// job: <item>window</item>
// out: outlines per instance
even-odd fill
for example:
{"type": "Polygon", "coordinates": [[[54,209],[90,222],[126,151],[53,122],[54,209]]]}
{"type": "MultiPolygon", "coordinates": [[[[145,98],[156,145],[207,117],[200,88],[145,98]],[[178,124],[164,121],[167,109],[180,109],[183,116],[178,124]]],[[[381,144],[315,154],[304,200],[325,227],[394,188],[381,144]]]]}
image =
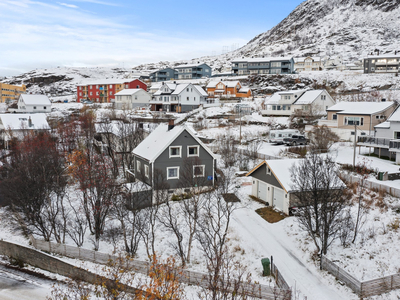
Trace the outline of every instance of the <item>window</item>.
{"type": "Polygon", "coordinates": [[[196,146],[188,146],[188,150],[187,155],[189,157],[198,157],[199,155],[199,147],[198,145],[196,146]]]}
{"type": "Polygon", "coordinates": [[[96,89],[100,88],[98,87],[100,86],[96,85],[96,89]]]}
{"type": "Polygon", "coordinates": [[[141,86],[137,85],[136,88],[139,89],[140,87],[141,86]]]}
{"type": "Polygon", "coordinates": [[[44,110],[46,110],[46,106],[44,106],[44,110]]]}
{"type": "Polygon", "coordinates": [[[36,106],[34,106],[33,109],[36,109],[36,106]]]}
{"type": "Polygon", "coordinates": [[[109,88],[112,88],[114,86],[110,85],[109,84],[109,88]]]}
{"type": "Polygon", "coordinates": [[[326,100],[326,95],[321,95],[321,100],[326,100]]]}
{"type": "Polygon", "coordinates": [[[204,177],[205,166],[203,165],[196,165],[194,166],[193,167],[193,176],[196,177],[204,177]]]}
{"type": "Polygon", "coordinates": [[[168,167],[167,170],[167,180],[172,179],[179,179],[179,167],[168,167]]]}
{"type": "Polygon", "coordinates": [[[90,85],[90,89],[92,89],[92,85],[90,85]]]}
{"type": "Polygon", "coordinates": [[[187,88],[187,92],[189,92],[189,88],[187,88]]]}
{"type": "Polygon", "coordinates": [[[169,156],[170,158],[175,157],[181,157],[181,146],[172,146],[170,147],[169,148],[169,156]]]}
{"type": "Polygon", "coordinates": [[[90,96],[92,96],[92,92],[90,92],[90,96]]]}
{"type": "Polygon", "coordinates": [[[112,91],[108,92],[111,94],[109,95],[112,95],[112,91]]]}
{"type": "Polygon", "coordinates": [[[272,108],[272,110],[276,110],[276,105],[273,105],[272,108]]]}
{"type": "Polygon", "coordinates": [[[332,117],[333,120],[337,120],[337,115],[335,114],[333,114],[332,117]]]}
{"type": "Polygon", "coordinates": [[[99,92],[96,92],[96,95],[99,95],[99,92]]]}
{"type": "Polygon", "coordinates": [[[189,97],[187,97],[187,101],[189,101],[189,97]]]}
{"type": "Polygon", "coordinates": [[[136,163],[137,168],[137,172],[140,173],[141,171],[141,163],[142,162],[138,161],[136,163]]]}
{"type": "Polygon", "coordinates": [[[149,166],[148,165],[144,165],[144,170],[146,178],[147,177],[149,177],[149,166]]]}
{"type": "Polygon", "coordinates": [[[266,169],[266,173],[269,175],[271,175],[271,170],[267,164],[266,169]]]}
{"type": "Polygon", "coordinates": [[[361,117],[345,117],[344,121],[345,125],[362,125],[360,126],[364,125],[363,120],[363,118],[361,117]]]}

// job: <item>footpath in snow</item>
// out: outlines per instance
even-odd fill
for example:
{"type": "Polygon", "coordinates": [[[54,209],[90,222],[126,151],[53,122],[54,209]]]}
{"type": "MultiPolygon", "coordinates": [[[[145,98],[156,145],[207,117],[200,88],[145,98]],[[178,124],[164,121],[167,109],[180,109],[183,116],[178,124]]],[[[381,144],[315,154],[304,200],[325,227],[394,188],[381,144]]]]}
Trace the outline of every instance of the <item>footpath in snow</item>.
{"type": "Polygon", "coordinates": [[[316,272],[315,267],[311,266],[311,268],[299,258],[293,251],[294,245],[290,245],[291,241],[280,224],[271,224],[264,220],[255,212],[249,208],[243,208],[235,211],[233,220],[235,229],[242,239],[242,242],[253,246],[257,252],[266,257],[273,256],[274,262],[293,291],[295,287],[306,300],[330,300],[357,299],[357,296],[353,294],[354,297],[349,298],[349,293],[340,291],[333,285],[321,281],[321,275],[316,272]]]}

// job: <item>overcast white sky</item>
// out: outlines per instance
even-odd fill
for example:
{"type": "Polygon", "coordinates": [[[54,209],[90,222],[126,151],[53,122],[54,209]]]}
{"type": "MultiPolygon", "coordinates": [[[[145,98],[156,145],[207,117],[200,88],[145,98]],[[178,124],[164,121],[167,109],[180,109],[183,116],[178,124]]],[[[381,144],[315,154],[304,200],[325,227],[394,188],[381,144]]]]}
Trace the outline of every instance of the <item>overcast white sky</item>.
{"type": "Polygon", "coordinates": [[[256,35],[268,30],[288,15],[303,0],[254,0],[250,1],[236,0],[204,0],[200,1],[180,0],[131,1],[119,0],[62,0],[58,1],[48,0],[37,1],[29,0],[0,0],[0,76],[16,75],[37,68],[64,66],[82,67],[87,66],[103,66],[132,67],[140,64],[167,60],[171,61],[220,54],[226,46],[230,51],[233,47],[244,45],[256,35]]]}

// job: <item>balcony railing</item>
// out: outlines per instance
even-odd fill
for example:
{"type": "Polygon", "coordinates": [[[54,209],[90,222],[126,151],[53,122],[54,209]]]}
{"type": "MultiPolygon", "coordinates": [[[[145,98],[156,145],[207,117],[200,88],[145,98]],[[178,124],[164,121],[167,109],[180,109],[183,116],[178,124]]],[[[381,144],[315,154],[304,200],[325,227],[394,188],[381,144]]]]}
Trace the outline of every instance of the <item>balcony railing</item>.
{"type": "Polygon", "coordinates": [[[358,139],[358,143],[367,144],[373,145],[380,146],[390,147],[390,142],[394,139],[384,138],[380,138],[364,136],[359,136],[358,139]]]}
{"type": "Polygon", "coordinates": [[[391,140],[389,143],[389,151],[400,151],[400,140],[398,139],[394,140],[391,140]]]}

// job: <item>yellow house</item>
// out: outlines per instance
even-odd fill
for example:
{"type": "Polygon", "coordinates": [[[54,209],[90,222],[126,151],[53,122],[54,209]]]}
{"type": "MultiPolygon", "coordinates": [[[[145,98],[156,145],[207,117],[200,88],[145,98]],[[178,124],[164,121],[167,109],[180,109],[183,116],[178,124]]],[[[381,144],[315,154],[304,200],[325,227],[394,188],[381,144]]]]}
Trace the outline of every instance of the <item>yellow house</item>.
{"type": "Polygon", "coordinates": [[[0,83],[1,101],[3,104],[4,102],[8,103],[15,100],[18,100],[20,94],[26,93],[26,86],[24,85],[12,85],[4,83],[0,83]]]}

